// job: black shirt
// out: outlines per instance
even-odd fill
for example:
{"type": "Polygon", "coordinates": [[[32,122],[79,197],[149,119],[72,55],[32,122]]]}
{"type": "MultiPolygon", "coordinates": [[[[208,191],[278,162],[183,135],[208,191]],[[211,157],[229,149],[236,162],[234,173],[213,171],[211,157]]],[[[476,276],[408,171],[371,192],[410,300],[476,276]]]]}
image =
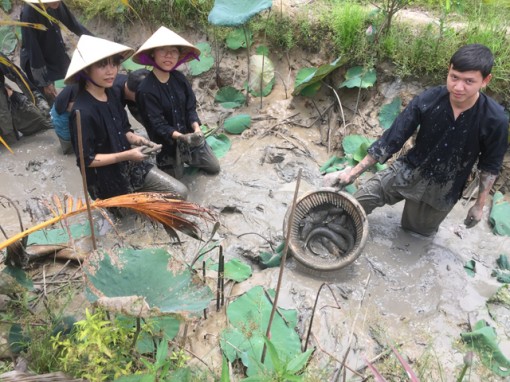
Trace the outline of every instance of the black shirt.
{"type": "Polygon", "coordinates": [[[140,85],[136,94],[136,101],[139,106],[143,121],[151,140],[155,142],[163,145],[162,151],[157,155],[157,160],[158,166],[162,167],[172,163],[171,158],[175,157],[176,143],[172,136],[173,132],[177,131],[184,134],[193,132],[191,125],[195,122],[201,124],[196,110],[196,98],[190,84],[185,77],[180,71],[175,70],[170,72],[170,79],[165,83],[161,83],[154,74],[153,72],[149,73],[140,85]]]}
{"type": "Polygon", "coordinates": [[[83,141],[83,149],[87,180],[88,191],[93,199],[99,198],[103,199],[132,192],[142,187],[146,175],[152,166],[147,162],[136,162],[126,161],[102,167],[89,167],[97,154],[105,154],[121,152],[131,149],[131,145],[127,139],[126,134],[131,131],[126,112],[112,89],[105,89],[109,101],[103,102],[98,100],[85,90],[80,90],[75,101],[70,119],[71,139],[77,158],[77,163],[79,167],[79,153],[77,133],[76,110],[80,110],[83,141]]]}
{"type": "Polygon", "coordinates": [[[397,118],[389,129],[368,149],[368,153],[378,161],[384,163],[395,153],[400,150],[409,137],[418,129],[415,146],[405,155],[398,159],[407,165],[395,179],[395,186],[405,198],[426,203],[440,210],[449,210],[461,196],[464,187],[474,164],[478,159],[478,168],[482,171],[498,175],[508,144],[508,120],[502,107],[482,92],[473,107],[463,112],[455,120],[449,98],[449,93],[445,85],[430,89],[415,97],[397,118]]]}
{"type": "MultiPolygon", "coordinates": [[[[31,78],[37,86],[44,87],[55,81],[65,77],[70,62],[62,36],[61,30],[57,24],[52,23],[44,16],[38,12],[30,5],[26,4],[23,8],[20,18],[21,22],[27,22],[41,24],[47,27],[47,31],[43,31],[32,28],[21,28],[22,38],[22,45],[20,55],[20,64],[23,69],[31,78]]],[[[89,31],[76,20],[65,4],[61,1],[57,9],[46,8],[48,14],[58,20],[72,32],[78,36],[85,34],[92,35],[89,31]]]]}
{"type": "Polygon", "coordinates": [[[123,106],[123,108],[127,106],[131,114],[139,123],[143,125],[143,120],[138,107],[137,103],[126,98],[125,89],[125,85],[129,76],[125,74],[118,74],[115,79],[113,86],[113,90],[115,91],[123,106]]]}

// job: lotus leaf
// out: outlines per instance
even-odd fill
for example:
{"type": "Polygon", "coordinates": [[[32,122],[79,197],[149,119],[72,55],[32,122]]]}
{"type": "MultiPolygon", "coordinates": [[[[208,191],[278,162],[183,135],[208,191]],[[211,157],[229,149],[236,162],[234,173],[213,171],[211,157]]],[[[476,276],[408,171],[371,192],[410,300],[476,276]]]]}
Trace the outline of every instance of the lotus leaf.
{"type": "Polygon", "coordinates": [[[214,58],[211,52],[211,47],[209,43],[205,42],[200,42],[195,45],[201,51],[200,55],[199,60],[194,60],[189,63],[190,71],[193,76],[196,76],[206,72],[212,68],[214,64],[214,58]]]}
{"type": "Polygon", "coordinates": [[[345,64],[347,59],[339,57],[336,60],[329,64],[321,65],[318,69],[312,68],[304,68],[308,71],[304,71],[299,77],[299,82],[297,76],[294,89],[292,95],[296,96],[300,94],[305,95],[301,91],[311,85],[315,85],[316,89],[320,88],[321,81],[334,70],[345,64]]]}
{"type": "Polygon", "coordinates": [[[346,80],[342,83],[340,87],[355,88],[355,87],[362,88],[367,88],[373,86],[376,81],[376,72],[374,68],[367,70],[361,66],[351,67],[346,73],[345,76],[346,80]]]}
{"type": "Polygon", "coordinates": [[[22,293],[28,290],[33,290],[33,282],[25,272],[21,269],[16,267],[7,266],[2,270],[0,272],[0,294],[5,294],[22,293]]]}
{"type": "Polygon", "coordinates": [[[245,48],[249,45],[251,45],[252,39],[253,37],[251,32],[247,32],[246,36],[243,29],[236,29],[231,31],[227,37],[226,42],[228,48],[232,50],[236,50],[241,48],[245,48]],[[245,39],[248,38],[248,41],[245,39]]]}
{"type": "Polygon", "coordinates": [[[225,108],[236,108],[242,106],[246,101],[246,97],[238,90],[230,86],[220,88],[215,97],[215,101],[221,104],[225,108]]]}
{"type": "Polygon", "coordinates": [[[342,141],[342,145],[345,155],[349,154],[353,155],[358,151],[360,146],[364,144],[370,145],[376,140],[374,139],[368,138],[364,136],[358,135],[347,135],[342,141]]]}
{"type": "MultiPolygon", "coordinates": [[[[178,334],[181,322],[178,318],[169,316],[157,317],[147,320],[147,324],[151,326],[151,331],[154,337],[162,338],[166,341],[172,340],[178,334]]],[[[154,342],[154,338],[144,331],[142,331],[137,341],[136,346],[137,350],[140,354],[151,353],[155,351],[154,342]]]]}
{"type": "Polygon", "coordinates": [[[2,7],[4,11],[8,13],[10,12],[12,8],[12,4],[10,0],[2,0],[2,7]]]}
{"type": "Polygon", "coordinates": [[[108,310],[114,310],[131,316],[133,311],[138,311],[137,315],[146,317],[167,315],[175,313],[197,312],[207,307],[213,296],[211,291],[208,287],[192,277],[189,269],[179,266],[177,262],[168,252],[161,248],[150,248],[139,250],[123,248],[109,253],[104,251],[90,257],[85,266],[85,271],[88,284],[93,295],[89,294],[90,300],[104,306],[108,310]],[[111,305],[117,302],[121,304],[111,305]]]}
{"type": "MultiPolygon", "coordinates": [[[[252,275],[252,271],[251,267],[247,264],[236,259],[232,259],[224,264],[224,278],[232,280],[237,282],[241,282],[247,279],[252,275]]],[[[213,264],[210,268],[214,270],[218,270],[218,264],[213,264]]]]}
{"type": "Polygon", "coordinates": [[[11,26],[0,26],[0,35],[1,49],[4,54],[11,54],[15,49],[17,45],[18,41],[17,34],[16,36],[15,29],[11,26]]]}
{"type": "Polygon", "coordinates": [[[131,58],[129,58],[122,63],[122,67],[128,71],[133,71],[144,68],[146,66],[135,63],[131,58]]]}
{"type": "Polygon", "coordinates": [[[274,65],[270,59],[263,55],[252,55],[250,59],[250,79],[249,90],[251,94],[258,97],[262,94],[263,96],[267,96],[271,91],[274,84],[274,79],[275,75],[274,70],[274,65]]]}
{"type": "Polygon", "coordinates": [[[224,128],[228,133],[233,134],[241,134],[245,130],[250,127],[251,123],[251,116],[246,114],[240,114],[226,119],[224,122],[224,128]]]}
{"type": "Polygon", "coordinates": [[[272,0],[238,0],[234,1],[228,0],[215,0],[214,5],[208,17],[208,21],[213,25],[226,26],[238,26],[243,25],[251,18],[266,9],[271,8],[272,4],[272,0]]]}
{"type": "Polygon", "coordinates": [[[267,57],[269,54],[269,50],[267,46],[261,45],[256,48],[256,54],[259,55],[263,55],[267,57]]]}
{"type": "Polygon", "coordinates": [[[231,142],[229,138],[224,134],[215,134],[217,135],[212,135],[206,138],[206,141],[209,145],[218,159],[224,157],[231,147],[231,142]]]}
{"type": "MultiPolygon", "coordinates": [[[[247,376],[258,375],[265,334],[272,308],[272,304],[269,298],[274,299],[274,290],[265,291],[262,287],[256,286],[227,306],[227,314],[231,327],[224,330],[220,337],[220,345],[225,356],[232,362],[239,357],[247,368],[247,376]]],[[[295,329],[297,322],[297,311],[279,308],[273,320],[271,330],[271,341],[274,345],[283,362],[288,362],[301,353],[300,339],[295,329]]],[[[273,365],[270,357],[266,357],[264,365],[265,370],[273,370],[273,365]]]]}
{"type": "MultiPolygon", "coordinates": [[[[67,229],[61,228],[54,228],[56,229],[40,230],[28,235],[27,246],[34,245],[52,245],[65,244],[69,242],[69,238],[67,229]]],[[[69,231],[74,239],[90,236],[91,234],[90,225],[88,222],[86,223],[73,224],[69,226],[69,231]]],[[[95,232],[97,234],[97,226],[95,232]]]]}
{"type": "Polygon", "coordinates": [[[394,121],[397,117],[399,115],[402,103],[400,98],[396,97],[392,102],[383,106],[380,111],[379,116],[379,121],[383,129],[388,129],[392,125],[394,121]]]}

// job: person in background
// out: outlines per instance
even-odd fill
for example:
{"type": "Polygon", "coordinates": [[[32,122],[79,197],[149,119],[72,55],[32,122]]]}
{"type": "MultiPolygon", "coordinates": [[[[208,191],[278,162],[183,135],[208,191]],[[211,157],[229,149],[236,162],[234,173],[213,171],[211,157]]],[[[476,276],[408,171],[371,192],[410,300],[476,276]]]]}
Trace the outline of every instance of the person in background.
{"type": "Polygon", "coordinates": [[[190,84],[182,72],[176,70],[181,64],[198,57],[201,51],[172,31],[164,27],[160,27],[139,49],[132,58],[134,62],[153,67],[152,71],[141,83],[136,94],[136,100],[146,129],[151,140],[163,145],[163,149],[156,157],[158,167],[164,171],[178,178],[183,176],[184,164],[201,169],[210,174],[217,174],[220,170],[219,162],[209,145],[205,141],[204,136],[200,127],[201,123],[196,110],[196,98],[190,84]]]}
{"type": "Polygon", "coordinates": [[[88,191],[93,199],[103,199],[134,192],[173,192],[176,198],[186,199],[188,191],[186,186],[154,167],[147,160],[146,151],[160,148],[147,139],[136,134],[131,130],[126,111],[116,93],[112,88],[121,62],[134,52],[129,47],[99,38],[83,35],[79,40],[65,79],[66,84],[78,83],[78,92],[71,112],[70,123],[72,144],[77,157],[78,166],[80,166],[80,151],[83,152],[88,191]],[[79,147],[78,126],[82,126],[82,148],[79,147]]]}
{"type": "Polygon", "coordinates": [[[71,141],[71,137],[69,125],[69,121],[70,113],[74,104],[74,101],[78,92],[78,84],[73,84],[67,86],[57,95],[50,111],[51,119],[63,153],[65,155],[73,153],[73,149],[71,141]]]}
{"type": "Polygon", "coordinates": [[[46,116],[49,109],[48,105],[44,98],[19,67],[14,64],[9,58],[0,52],[0,134],[6,141],[11,142],[17,140],[24,135],[31,135],[43,130],[50,129],[53,127],[47,116],[46,116]],[[18,86],[22,92],[18,92],[6,83],[6,78],[18,86]]]}
{"type": "Polygon", "coordinates": [[[376,174],[362,185],[354,195],[368,214],[378,207],[406,200],[401,221],[402,228],[427,236],[434,235],[442,222],[462,195],[463,190],[474,165],[477,161],[480,174],[478,198],[468,212],[464,223],[469,229],[480,221],[487,197],[499,173],[508,144],[508,119],[502,107],[481,91],[490,81],[494,58],[489,48],[480,44],[471,44],[462,47],[451,57],[445,86],[434,87],[425,91],[413,99],[382,137],[370,146],[364,159],[353,168],[349,167],[341,171],[327,174],[324,179],[324,186],[348,185],[376,163],[384,163],[394,154],[399,151],[407,140],[417,131],[416,143],[411,150],[399,158],[385,170],[376,174]]]}
{"type": "Polygon", "coordinates": [[[25,27],[21,29],[22,42],[20,54],[20,65],[31,81],[42,91],[48,102],[52,104],[57,93],[53,82],[64,78],[70,62],[59,24],[51,21],[37,10],[37,7],[61,23],[77,36],[85,34],[92,35],[84,26],[80,24],[62,1],[40,0],[25,0],[25,4],[21,12],[20,21],[44,25],[47,29],[46,31],[25,27]]]}
{"type": "Polygon", "coordinates": [[[131,71],[127,74],[118,74],[114,82],[114,86],[124,107],[127,106],[130,113],[139,123],[143,125],[143,119],[140,113],[139,108],[136,102],[136,92],[139,86],[145,78],[150,72],[148,69],[138,69],[137,70],[131,71]]]}

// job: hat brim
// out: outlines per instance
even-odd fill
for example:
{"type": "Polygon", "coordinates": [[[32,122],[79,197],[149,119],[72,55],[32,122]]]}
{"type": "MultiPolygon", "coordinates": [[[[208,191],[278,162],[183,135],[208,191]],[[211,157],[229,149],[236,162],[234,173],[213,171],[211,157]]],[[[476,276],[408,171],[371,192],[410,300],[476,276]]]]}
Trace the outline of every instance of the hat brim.
{"type": "Polygon", "coordinates": [[[199,49],[177,34],[167,28],[162,26],[142,45],[132,57],[132,61],[139,64],[153,66],[153,62],[152,62],[146,58],[151,56],[154,49],[168,46],[172,46],[180,48],[181,53],[179,57],[179,62],[181,63],[188,62],[199,57],[201,53],[199,49]]]}
{"type": "Polygon", "coordinates": [[[64,84],[71,84],[77,82],[77,74],[89,66],[106,58],[118,55],[121,56],[123,61],[130,57],[135,50],[127,46],[92,36],[82,35],[77,45],[72,57],[71,62],[64,80],[64,84]]]}

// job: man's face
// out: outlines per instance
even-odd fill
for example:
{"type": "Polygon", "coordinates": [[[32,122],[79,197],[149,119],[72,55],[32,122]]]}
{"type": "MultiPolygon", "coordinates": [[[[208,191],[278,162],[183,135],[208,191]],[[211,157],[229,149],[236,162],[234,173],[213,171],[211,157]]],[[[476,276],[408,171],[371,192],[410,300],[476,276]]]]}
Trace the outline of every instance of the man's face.
{"type": "Polygon", "coordinates": [[[492,75],[489,75],[484,79],[480,71],[471,71],[461,72],[454,69],[452,65],[450,65],[447,78],[447,88],[450,94],[450,101],[457,106],[471,106],[477,98],[479,91],[489,83],[492,75]]]}

